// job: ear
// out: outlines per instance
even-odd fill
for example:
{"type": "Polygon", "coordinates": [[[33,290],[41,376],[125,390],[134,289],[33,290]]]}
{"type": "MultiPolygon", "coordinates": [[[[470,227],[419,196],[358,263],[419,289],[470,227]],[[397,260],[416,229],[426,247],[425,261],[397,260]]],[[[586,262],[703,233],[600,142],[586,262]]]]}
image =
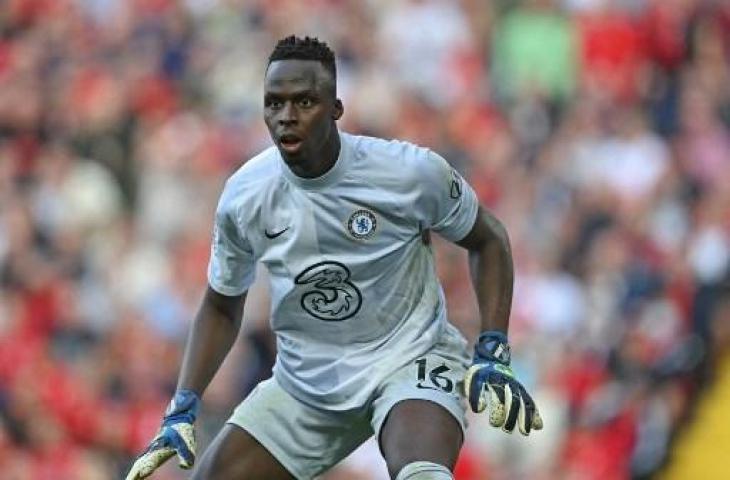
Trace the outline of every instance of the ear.
{"type": "Polygon", "coordinates": [[[339,98],[335,100],[334,105],[332,116],[334,120],[339,120],[342,116],[344,112],[344,108],[341,100],[339,98]]]}

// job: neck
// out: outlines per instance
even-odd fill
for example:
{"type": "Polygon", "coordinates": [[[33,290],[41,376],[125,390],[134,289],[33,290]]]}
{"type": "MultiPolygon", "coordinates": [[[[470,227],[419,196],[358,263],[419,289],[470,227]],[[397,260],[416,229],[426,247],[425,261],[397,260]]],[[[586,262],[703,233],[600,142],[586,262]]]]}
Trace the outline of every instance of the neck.
{"type": "Polygon", "coordinates": [[[317,155],[307,159],[300,164],[290,165],[291,171],[299,177],[308,178],[316,178],[321,176],[330,170],[334,165],[338,159],[341,147],[340,137],[338,133],[337,129],[333,129],[331,134],[317,155]]]}

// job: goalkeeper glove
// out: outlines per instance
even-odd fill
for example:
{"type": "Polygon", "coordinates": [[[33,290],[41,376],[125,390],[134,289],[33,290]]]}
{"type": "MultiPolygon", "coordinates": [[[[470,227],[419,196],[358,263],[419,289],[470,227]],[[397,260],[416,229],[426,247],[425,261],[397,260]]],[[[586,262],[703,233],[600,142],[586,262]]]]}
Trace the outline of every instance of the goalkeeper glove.
{"type": "Polygon", "coordinates": [[[196,446],[193,425],[199,409],[200,400],[195,392],[188,390],[177,391],[165,413],[161,428],[146,450],[138,457],[128,474],[125,480],[137,480],[146,478],[171,457],[177,453],[180,468],[190,469],[194,463],[196,446]]]}
{"type": "Polygon", "coordinates": [[[511,434],[516,424],[523,435],[529,435],[531,430],[539,430],[544,426],[536,405],[526,390],[516,379],[510,366],[511,354],[506,335],[500,332],[489,331],[481,334],[476,344],[472,365],[467,371],[464,382],[465,394],[473,411],[479,413],[489,407],[489,421],[492,426],[501,428],[511,434]]]}

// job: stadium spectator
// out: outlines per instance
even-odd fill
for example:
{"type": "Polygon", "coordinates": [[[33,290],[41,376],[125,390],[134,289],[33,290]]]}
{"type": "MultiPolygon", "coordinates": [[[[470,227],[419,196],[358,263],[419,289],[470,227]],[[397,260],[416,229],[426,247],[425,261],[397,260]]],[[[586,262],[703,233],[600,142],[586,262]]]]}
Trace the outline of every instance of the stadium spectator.
{"type": "MultiPolygon", "coordinates": [[[[11,0],[4,6],[0,31],[0,460],[4,479],[118,479],[157,428],[179,364],[183,338],[200,296],[214,204],[225,176],[269,141],[260,114],[264,56],[276,39],[292,30],[325,38],[340,55],[345,130],[416,141],[448,156],[475,187],[481,201],[505,221],[512,238],[517,279],[513,316],[517,369],[535,393],[546,421],[544,436],[518,441],[470,433],[456,478],[566,478],[571,474],[626,478],[655,472],[667,458],[673,438],[712,371],[712,354],[727,348],[726,289],[730,259],[730,6],[710,0],[623,2],[587,0],[505,2],[266,0],[213,2],[201,0],[91,1],[11,0]]],[[[271,367],[271,338],[267,328],[267,292],[261,287],[245,314],[244,338],[208,391],[199,434],[203,446],[239,397],[271,367]]],[[[459,252],[438,241],[437,258],[454,322],[464,324],[475,311],[473,296],[465,294],[466,264],[459,252]]],[[[372,444],[340,467],[339,478],[384,478],[372,444]]],[[[181,478],[173,465],[155,478],[181,478]]]]}

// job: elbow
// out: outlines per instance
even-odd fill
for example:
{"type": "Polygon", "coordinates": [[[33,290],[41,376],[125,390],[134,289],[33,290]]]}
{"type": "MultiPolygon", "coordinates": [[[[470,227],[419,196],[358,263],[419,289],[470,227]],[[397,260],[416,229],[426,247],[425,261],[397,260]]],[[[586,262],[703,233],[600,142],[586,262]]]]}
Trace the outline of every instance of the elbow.
{"type": "Polygon", "coordinates": [[[501,221],[494,216],[490,226],[490,233],[489,240],[504,245],[507,250],[509,250],[509,235],[507,229],[501,221]]]}
{"type": "Polygon", "coordinates": [[[245,293],[237,296],[225,296],[208,287],[203,300],[203,304],[200,309],[207,313],[206,317],[210,316],[226,320],[233,328],[238,329],[242,321],[243,311],[246,295],[245,293]]]}
{"type": "Polygon", "coordinates": [[[504,249],[510,252],[509,240],[509,236],[506,228],[501,221],[487,211],[480,209],[479,214],[472,229],[464,239],[457,244],[473,253],[478,253],[486,251],[493,251],[495,247],[504,249]]]}

